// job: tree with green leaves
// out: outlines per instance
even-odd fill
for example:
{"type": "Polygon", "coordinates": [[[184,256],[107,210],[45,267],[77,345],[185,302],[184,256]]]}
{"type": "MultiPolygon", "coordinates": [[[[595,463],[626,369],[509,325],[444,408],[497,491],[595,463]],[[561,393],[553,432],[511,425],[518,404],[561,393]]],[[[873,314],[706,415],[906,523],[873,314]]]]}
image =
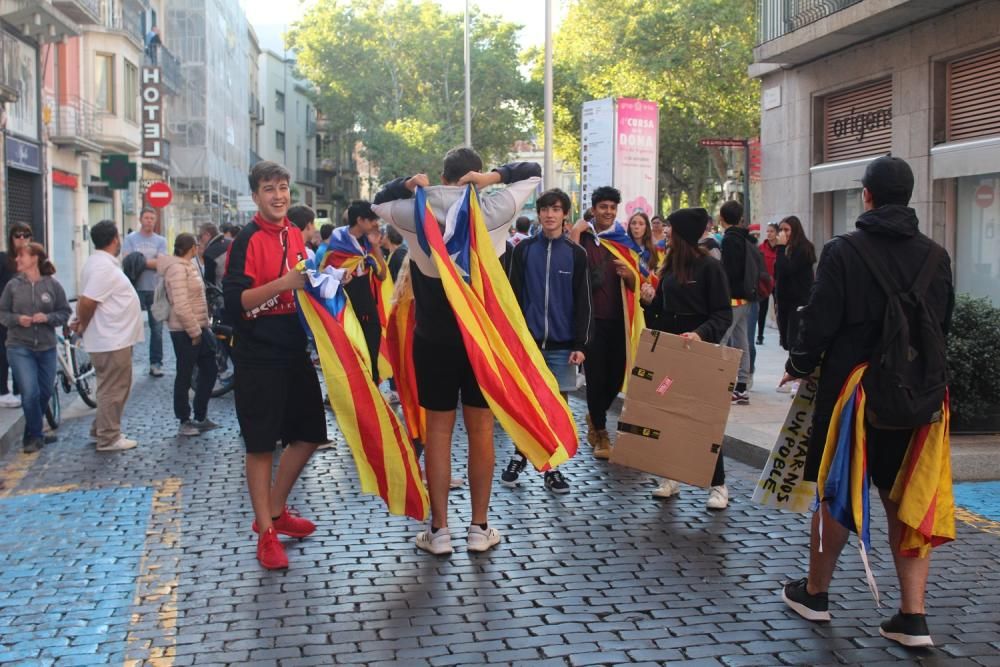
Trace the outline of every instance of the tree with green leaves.
{"type": "MultiPolygon", "coordinates": [[[[554,149],[560,158],[579,165],[581,107],[584,101],[610,97],[635,97],[660,103],[659,190],[671,207],[701,204],[710,173],[710,152],[698,145],[700,138],[724,136],[753,137],[759,133],[759,83],[748,76],[755,36],[754,0],[620,0],[611,4],[602,0],[575,0],[555,37],[553,70],[554,86],[554,149]]],[[[537,50],[528,56],[533,61],[532,82],[534,95],[541,96],[542,60],[537,50]]]]}
{"type": "MultiPolygon", "coordinates": [[[[445,151],[464,142],[463,16],[447,13],[433,0],[319,0],[287,36],[288,45],[296,53],[298,70],[316,87],[316,105],[329,122],[329,132],[354,132],[362,142],[368,159],[378,165],[382,181],[436,168],[445,151]]],[[[518,70],[517,25],[478,12],[471,18],[472,143],[488,163],[506,160],[515,140],[526,135],[531,122],[526,101],[527,86],[518,70]]]]}

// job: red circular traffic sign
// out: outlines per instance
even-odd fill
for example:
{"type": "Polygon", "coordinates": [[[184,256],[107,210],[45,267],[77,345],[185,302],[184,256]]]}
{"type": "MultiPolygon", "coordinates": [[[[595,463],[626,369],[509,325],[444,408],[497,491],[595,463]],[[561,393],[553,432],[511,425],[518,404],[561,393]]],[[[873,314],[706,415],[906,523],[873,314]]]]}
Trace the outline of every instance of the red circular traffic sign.
{"type": "Polygon", "coordinates": [[[979,207],[984,208],[989,208],[993,204],[995,197],[994,187],[985,184],[978,187],[975,193],[976,202],[979,207]]]}
{"type": "Polygon", "coordinates": [[[172,191],[170,187],[166,182],[159,181],[151,184],[146,191],[146,198],[149,205],[155,208],[162,208],[168,205],[172,200],[172,191]]]}

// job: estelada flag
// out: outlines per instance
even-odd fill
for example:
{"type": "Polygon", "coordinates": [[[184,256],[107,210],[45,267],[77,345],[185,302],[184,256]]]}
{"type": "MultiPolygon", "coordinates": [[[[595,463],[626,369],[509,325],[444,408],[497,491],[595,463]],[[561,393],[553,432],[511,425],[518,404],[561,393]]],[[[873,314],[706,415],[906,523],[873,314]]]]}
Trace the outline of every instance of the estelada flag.
{"type": "MultiPolygon", "coordinates": [[[[871,551],[869,481],[867,461],[867,428],[865,417],[866,395],[861,381],[868,364],[861,364],[854,369],[842,388],[835,405],[827,435],[817,481],[817,502],[826,502],[831,515],[839,523],[859,535],[861,554],[869,584],[877,602],[878,595],[867,554],[871,551]]],[[[949,403],[946,393],[940,421],[914,429],[901,467],[890,493],[890,499],[899,504],[898,516],[904,525],[901,547],[902,555],[926,557],[931,548],[955,539],[954,504],[950,464],[949,403]]]]}
{"type": "Polygon", "coordinates": [[[633,275],[636,288],[632,290],[627,288],[624,280],[621,281],[627,358],[622,387],[622,391],[625,391],[641,333],[645,327],[644,316],[640,301],[640,287],[642,279],[642,272],[640,264],[640,256],[641,250],[622,225],[616,222],[609,229],[599,233],[591,226],[591,233],[595,234],[598,244],[608,249],[614,258],[625,263],[633,275]]]}
{"type": "MultiPolygon", "coordinates": [[[[412,353],[415,328],[415,312],[411,288],[399,291],[390,312],[387,335],[387,350],[392,367],[405,423],[410,438],[412,442],[426,443],[426,412],[419,404],[414,363],[412,353]]],[[[404,282],[404,287],[410,286],[404,282]]]]}
{"type": "Polygon", "coordinates": [[[309,261],[305,288],[296,292],[299,313],[317,348],[332,407],[339,427],[351,450],[358,472],[362,492],[379,495],[386,503],[391,514],[402,514],[420,520],[427,518],[429,503],[414,451],[399,419],[373,381],[365,359],[369,355],[358,325],[350,323],[350,312],[345,295],[332,269],[317,272],[309,261]]]}
{"type": "Polygon", "coordinates": [[[539,470],[549,470],[574,455],[577,448],[577,432],[567,404],[560,394],[557,385],[528,329],[520,308],[498,259],[482,217],[476,190],[470,185],[448,213],[444,236],[421,188],[417,189],[415,199],[418,242],[437,267],[446,294],[457,321],[472,368],[482,392],[494,414],[517,448],[539,470]]]}

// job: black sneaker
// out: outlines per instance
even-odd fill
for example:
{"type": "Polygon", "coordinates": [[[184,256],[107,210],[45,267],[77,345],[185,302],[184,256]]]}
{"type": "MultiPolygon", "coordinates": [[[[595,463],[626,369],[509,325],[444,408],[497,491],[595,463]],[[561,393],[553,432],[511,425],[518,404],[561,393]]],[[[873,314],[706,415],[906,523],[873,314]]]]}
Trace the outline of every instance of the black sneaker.
{"type": "Polygon", "coordinates": [[[824,592],[812,595],[807,592],[807,578],[785,584],[782,593],[782,598],[786,605],[805,619],[812,621],[830,621],[831,619],[828,609],[828,593],[824,592]]]}
{"type": "Polygon", "coordinates": [[[913,648],[934,647],[933,641],[928,630],[925,614],[907,614],[899,612],[890,619],[882,622],[880,626],[880,634],[884,637],[907,647],[913,648]]]}
{"type": "Polygon", "coordinates": [[[563,476],[562,473],[556,470],[544,472],[544,485],[546,489],[554,493],[561,494],[569,493],[570,487],[568,483],[563,476]]]}
{"type": "Polygon", "coordinates": [[[748,391],[735,391],[732,393],[731,404],[734,405],[750,405],[750,397],[748,391]]]}
{"type": "Polygon", "coordinates": [[[510,461],[501,475],[501,484],[508,487],[516,487],[518,484],[518,479],[521,472],[525,469],[527,462],[524,457],[514,456],[510,461]]]}

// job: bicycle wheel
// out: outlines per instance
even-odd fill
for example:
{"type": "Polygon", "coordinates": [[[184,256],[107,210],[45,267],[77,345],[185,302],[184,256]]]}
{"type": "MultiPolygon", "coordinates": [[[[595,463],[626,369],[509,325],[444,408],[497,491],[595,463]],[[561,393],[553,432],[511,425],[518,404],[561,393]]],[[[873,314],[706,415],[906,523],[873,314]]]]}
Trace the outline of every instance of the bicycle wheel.
{"type": "Polygon", "coordinates": [[[212,397],[218,397],[227,393],[233,389],[234,383],[234,375],[229,366],[229,354],[228,349],[224,341],[216,341],[215,354],[216,363],[218,371],[216,383],[211,394],[212,397]]]}
{"type": "Polygon", "coordinates": [[[51,429],[57,429],[61,422],[61,412],[60,389],[64,380],[60,376],[64,375],[62,371],[58,371],[55,379],[51,397],[45,409],[45,418],[51,429]]]}
{"type": "Polygon", "coordinates": [[[75,335],[72,340],[71,357],[74,375],[76,379],[76,388],[82,400],[91,408],[96,408],[96,375],[88,353],[79,346],[79,338],[75,335]]]}

